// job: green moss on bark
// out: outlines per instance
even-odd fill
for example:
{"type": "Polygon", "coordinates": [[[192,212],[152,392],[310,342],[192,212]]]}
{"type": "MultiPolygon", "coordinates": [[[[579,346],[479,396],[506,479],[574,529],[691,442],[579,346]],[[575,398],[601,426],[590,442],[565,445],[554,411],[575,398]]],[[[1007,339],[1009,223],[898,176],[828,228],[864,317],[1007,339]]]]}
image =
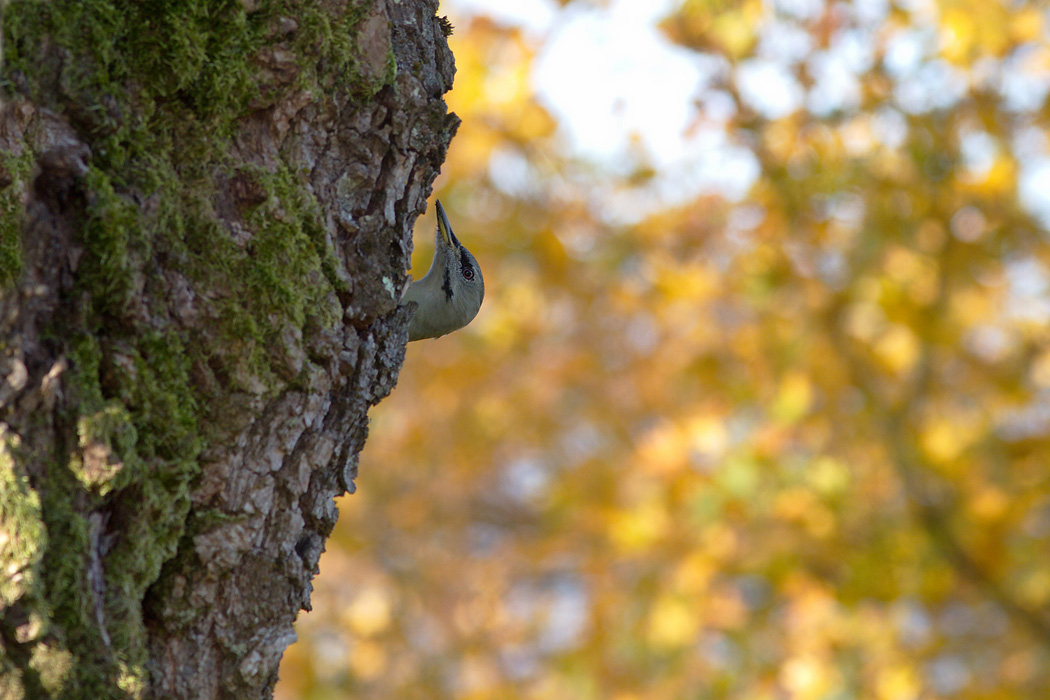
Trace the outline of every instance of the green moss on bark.
{"type": "Polygon", "coordinates": [[[34,164],[33,154],[26,149],[19,153],[0,153],[0,288],[11,286],[17,278],[22,266],[22,255],[21,234],[24,223],[24,199],[34,164]]]}
{"type": "MultiPolygon", "coordinates": [[[[145,686],[145,637],[140,602],[183,535],[201,448],[237,427],[224,424],[225,405],[213,399],[242,393],[272,395],[294,383],[295,362],[281,355],[282,338],[312,322],[328,327],[340,322],[338,305],[329,304],[334,292],[344,291],[316,202],[298,171],[281,163],[273,171],[231,162],[227,153],[242,118],[291,90],[368,99],[396,76],[392,51],[381,74],[363,70],[356,35],[369,3],[350,3],[338,17],[308,2],[265,0],[251,13],[242,1],[16,0],[4,6],[2,89],[8,96],[60,113],[92,151],[88,171],[76,184],[84,209],[76,222],[75,243],[83,249],[73,288],[63,295],[70,307],[49,331],[68,359],[66,413],[57,417],[71,443],[54,446],[40,480],[31,487],[19,470],[15,438],[7,439],[0,454],[0,521],[4,530],[17,533],[17,546],[4,546],[0,565],[19,564],[25,576],[0,583],[0,601],[24,601],[39,629],[24,659],[13,663],[4,697],[139,697],[145,686]],[[246,178],[262,195],[242,211],[245,231],[233,232],[216,216],[215,183],[234,177],[246,178]],[[206,292],[195,311],[209,315],[206,332],[192,331],[177,322],[162,269],[183,275],[193,289],[206,292]],[[295,57],[296,80],[260,89],[260,55],[277,45],[295,57]],[[292,17],[297,29],[285,32],[283,18],[292,17]]],[[[0,189],[0,287],[14,283],[22,267],[23,200],[37,155],[27,142],[19,155],[0,158],[10,183],[0,189]]]]}
{"type": "Polygon", "coordinates": [[[0,541],[0,566],[5,574],[0,579],[0,606],[11,606],[36,587],[40,576],[39,564],[47,542],[38,494],[31,488],[27,476],[16,470],[15,453],[20,442],[16,436],[0,433],[0,541]]]}

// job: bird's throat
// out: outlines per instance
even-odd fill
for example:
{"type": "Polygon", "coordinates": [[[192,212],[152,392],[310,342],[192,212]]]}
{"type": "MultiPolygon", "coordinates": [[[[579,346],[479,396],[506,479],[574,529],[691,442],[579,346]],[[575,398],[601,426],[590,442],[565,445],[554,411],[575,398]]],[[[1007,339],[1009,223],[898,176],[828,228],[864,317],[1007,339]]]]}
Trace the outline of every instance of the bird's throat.
{"type": "Polygon", "coordinates": [[[451,303],[454,295],[452,287],[451,274],[450,270],[446,267],[444,270],[442,289],[444,293],[447,302],[451,303]]]}

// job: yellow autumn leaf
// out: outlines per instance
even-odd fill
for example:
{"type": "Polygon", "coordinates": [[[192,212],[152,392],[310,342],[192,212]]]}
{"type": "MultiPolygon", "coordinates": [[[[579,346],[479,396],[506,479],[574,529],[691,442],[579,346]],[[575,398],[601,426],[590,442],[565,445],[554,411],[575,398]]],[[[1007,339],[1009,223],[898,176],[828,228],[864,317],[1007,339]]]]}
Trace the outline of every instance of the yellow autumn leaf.
{"type": "Polygon", "coordinates": [[[825,692],[829,679],[829,670],[827,664],[820,659],[810,655],[799,655],[788,659],[784,664],[780,673],[780,680],[783,686],[789,690],[792,698],[799,700],[816,700],[825,692]]]}
{"type": "Polygon", "coordinates": [[[364,636],[372,636],[385,630],[391,622],[391,609],[392,603],[389,589],[374,586],[363,588],[343,611],[343,619],[355,633],[364,636]]]}
{"type": "Polygon", "coordinates": [[[919,341],[914,332],[906,326],[901,324],[892,324],[877,340],[874,347],[875,354],[881,360],[882,364],[894,373],[901,374],[911,370],[919,358],[921,349],[919,341]]]}
{"type": "Polygon", "coordinates": [[[1012,9],[1010,20],[1010,29],[1014,40],[1018,42],[1031,42],[1040,38],[1044,30],[1045,22],[1043,13],[1039,7],[1029,5],[1012,9]]]}
{"type": "Polygon", "coordinates": [[[771,414],[775,420],[785,423],[794,423],[808,412],[813,400],[813,389],[811,381],[807,375],[797,370],[786,374],[781,381],[775,398],[771,407],[771,414]]]}
{"type": "Polygon", "coordinates": [[[945,57],[950,61],[958,64],[965,63],[969,57],[977,39],[977,28],[975,18],[972,14],[964,11],[960,7],[946,12],[941,19],[942,41],[942,51],[945,57]]]}
{"type": "Polygon", "coordinates": [[[974,415],[953,414],[946,416],[938,416],[925,423],[921,430],[920,439],[923,450],[927,457],[937,464],[944,465],[956,459],[971,445],[981,437],[981,426],[979,418],[974,415]]]}
{"type": "Polygon", "coordinates": [[[917,697],[921,689],[920,682],[915,669],[911,666],[900,664],[888,667],[879,671],[876,683],[876,691],[878,700],[912,700],[917,697]]]}
{"type": "Polygon", "coordinates": [[[360,640],[353,646],[347,660],[350,668],[356,676],[363,680],[369,680],[375,678],[384,672],[387,667],[387,654],[383,646],[377,642],[366,640],[360,640]]]}
{"type": "Polygon", "coordinates": [[[665,421],[658,424],[644,434],[639,441],[638,448],[638,461],[641,468],[653,473],[668,473],[677,471],[686,467],[688,462],[690,444],[686,433],[678,424],[669,421],[665,421]]]}
{"type": "Polygon", "coordinates": [[[654,498],[650,498],[633,507],[621,510],[609,519],[609,538],[623,551],[635,551],[649,547],[665,536],[670,529],[671,521],[663,503],[654,498]]]}
{"type": "Polygon", "coordinates": [[[663,596],[656,601],[649,615],[646,638],[650,644],[663,649],[684,647],[694,642],[700,629],[700,620],[694,606],[675,596],[663,596]]]}

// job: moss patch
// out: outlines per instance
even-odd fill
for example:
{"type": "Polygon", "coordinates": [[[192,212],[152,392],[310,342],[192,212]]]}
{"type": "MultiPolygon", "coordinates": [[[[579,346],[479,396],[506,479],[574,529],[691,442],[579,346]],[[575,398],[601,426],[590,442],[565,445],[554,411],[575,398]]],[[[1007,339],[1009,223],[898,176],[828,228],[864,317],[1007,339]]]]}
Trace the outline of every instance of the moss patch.
{"type": "Polygon", "coordinates": [[[38,494],[31,488],[27,477],[16,468],[15,453],[19,447],[19,439],[15,436],[0,432],[0,566],[5,574],[0,579],[0,607],[5,608],[17,602],[28,592],[33,590],[39,577],[39,563],[47,542],[38,494]]]}
{"type": "MultiPolygon", "coordinates": [[[[237,401],[237,395],[273,395],[295,382],[294,363],[282,355],[282,341],[310,324],[335,325],[341,318],[329,299],[343,288],[324,229],[319,205],[305,187],[303,174],[283,163],[272,171],[229,161],[230,142],[249,111],[281,99],[287,90],[367,100],[396,76],[392,52],[386,51],[386,67],[378,73],[359,52],[357,35],[370,3],[350,2],[335,17],[316,4],[289,0],[262,0],[251,13],[240,0],[52,0],[15,0],[4,7],[1,90],[62,114],[92,151],[88,173],[77,183],[84,215],[76,222],[76,243],[83,248],[74,289],[64,293],[65,308],[49,338],[69,359],[62,425],[70,443],[55,446],[39,484],[9,475],[0,485],[0,527],[19,532],[19,544],[0,550],[1,563],[20,562],[28,576],[0,584],[0,600],[28,599],[43,631],[11,676],[31,697],[139,697],[144,691],[146,650],[140,603],[183,537],[200,450],[239,427],[223,422],[245,410],[216,400],[237,401]],[[244,230],[234,230],[216,214],[232,205],[216,201],[217,182],[242,177],[259,193],[257,198],[236,204],[244,230]],[[189,330],[177,321],[167,271],[180,274],[197,294],[193,310],[208,320],[189,330]],[[274,46],[295,57],[294,80],[259,87],[267,48],[274,46]],[[101,595],[95,580],[104,574],[101,595]]],[[[22,200],[37,156],[26,144],[19,156],[0,156],[0,213],[0,285],[11,285],[21,269],[22,200]]],[[[18,459],[11,442],[0,455],[0,474],[16,475],[18,459]]]]}
{"type": "Polygon", "coordinates": [[[0,153],[0,288],[6,287],[14,283],[22,267],[22,255],[21,234],[24,222],[24,207],[23,202],[33,167],[33,155],[27,148],[20,153],[0,153]]]}

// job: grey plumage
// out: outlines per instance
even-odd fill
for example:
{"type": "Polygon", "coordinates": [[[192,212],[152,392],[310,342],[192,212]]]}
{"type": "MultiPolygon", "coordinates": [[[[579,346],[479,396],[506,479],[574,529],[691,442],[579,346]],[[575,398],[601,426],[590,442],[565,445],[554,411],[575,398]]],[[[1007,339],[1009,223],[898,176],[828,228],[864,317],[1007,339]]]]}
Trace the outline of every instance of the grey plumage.
{"type": "Polygon", "coordinates": [[[418,305],[409,324],[409,341],[439,337],[465,326],[477,315],[484,297],[484,283],[481,271],[475,258],[458,240],[452,230],[442,205],[438,201],[436,205],[438,222],[435,238],[435,253],[430,269],[423,278],[413,281],[402,300],[403,305],[413,301],[418,305]]]}

